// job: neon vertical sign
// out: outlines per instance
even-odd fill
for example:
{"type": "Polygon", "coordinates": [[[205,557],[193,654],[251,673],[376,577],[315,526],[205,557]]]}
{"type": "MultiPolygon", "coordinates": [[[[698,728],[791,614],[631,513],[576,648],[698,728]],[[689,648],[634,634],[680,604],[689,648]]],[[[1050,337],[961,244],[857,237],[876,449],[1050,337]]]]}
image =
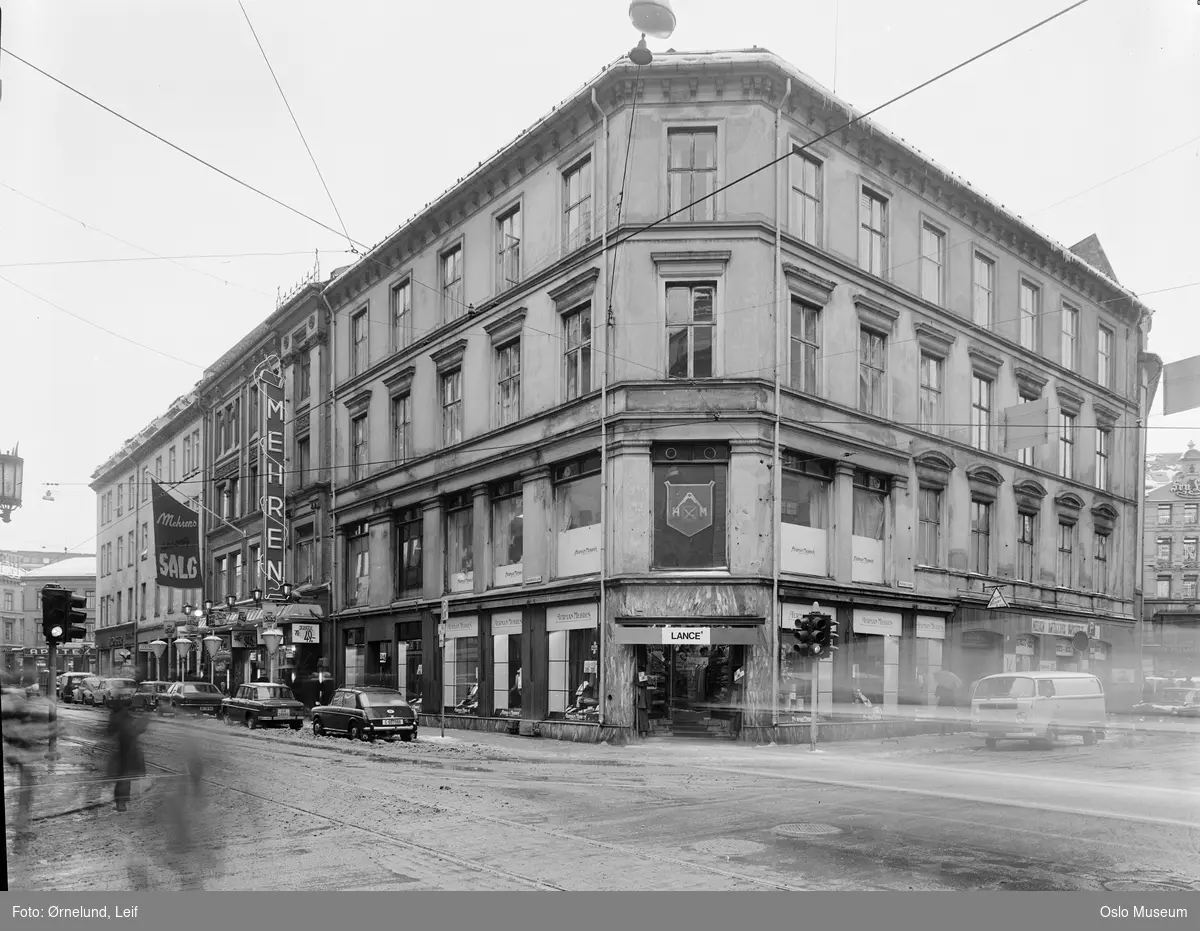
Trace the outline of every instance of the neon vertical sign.
{"type": "Polygon", "coordinates": [[[261,363],[255,374],[261,401],[260,407],[262,420],[259,444],[262,497],[260,502],[264,523],[260,557],[262,585],[265,596],[280,595],[285,575],[284,569],[286,530],[284,511],[284,406],[282,377],[278,356],[273,356],[261,363]]]}

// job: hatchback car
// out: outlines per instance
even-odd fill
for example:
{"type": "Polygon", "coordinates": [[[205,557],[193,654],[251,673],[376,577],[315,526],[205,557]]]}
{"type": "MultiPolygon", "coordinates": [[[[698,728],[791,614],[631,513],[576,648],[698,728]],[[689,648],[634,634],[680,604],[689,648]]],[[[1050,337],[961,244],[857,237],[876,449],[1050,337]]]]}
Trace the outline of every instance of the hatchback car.
{"type": "Polygon", "coordinates": [[[136,680],[128,678],[103,678],[99,686],[92,691],[92,703],[110,708],[116,707],[120,703],[127,703],[136,692],[137,686],[136,680]]]}
{"type": "Polygon", "coordinates": [[[141,682],[130,700],[130,707],[135,711],[154,711],[157,699],[167,691],[173,683],[162,681],[149,680],[141,682]]]}
{"type": "Polygon", "coordinates": [[[209,714],[219,716],[224,700],[224,695],[215,685],[205,682],[171,683],[165,692],[156,698],[155,709],[160,716],[167,713],[177,716],[182,713],[209,714]]]}
{"type": "Polygon", "coordinates": [[[418,730],[416,714],[399,691],[380,687],[359,687],[337,689],[328,704],[313,708],[313,733],[319,736],[327,732],[344,734],[351,738],[373,741],[378,737],[393,739],[398,736],[405,742],[415,739],[418,730]]]}
{"type": "Polygon", "coordinates": [[[242,723],[252,729],[262,726],[289,726],[294,730],[299,730],[303,724],[304,705],[297,700],[289,687],[281,684],[263,682],[240,685],[234,695],[222,702],[220,714],[230,726],[242,723]]]}

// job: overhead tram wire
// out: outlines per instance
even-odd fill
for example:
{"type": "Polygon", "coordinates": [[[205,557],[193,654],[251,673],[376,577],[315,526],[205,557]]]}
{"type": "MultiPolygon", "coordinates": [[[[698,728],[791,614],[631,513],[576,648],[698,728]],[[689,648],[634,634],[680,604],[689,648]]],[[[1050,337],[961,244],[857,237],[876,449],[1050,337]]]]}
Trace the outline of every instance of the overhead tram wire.
{"type": "MultiPolygon", "coordinates": [[[[210,254],[199,254],[176,256],[159,256],[155,255],[126,257],[79,259],[25,262],[0,263],[0,268],[29,268],[97,264],[162,261],[234,259],[247,258],[312,256],[312,249],[281,252],[261,252],[210,254]]],[[[321,253],[341,253],[347,250],[315,250],[321,253]]],[[[271,297],[265,292],[256,292],[271,297]]]]}
{"type": "Polygon", "coordinates": [[[349,234],[344,221],[312,151],[306,139],[298,121],[267,55],[242,0],[239,0],[239,5],[262,56],[306,150],[342,229],[343,234],[355,253],[359,254],[349,234]]]}

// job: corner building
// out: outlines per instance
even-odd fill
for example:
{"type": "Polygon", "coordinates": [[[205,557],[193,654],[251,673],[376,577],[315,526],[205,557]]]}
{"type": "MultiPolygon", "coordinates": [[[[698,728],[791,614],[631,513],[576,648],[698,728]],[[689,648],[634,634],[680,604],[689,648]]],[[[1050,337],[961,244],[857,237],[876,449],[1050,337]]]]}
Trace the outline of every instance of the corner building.
{"type": "Polygon", "coordinates": [[[1116,282],[1096,241],[1069,250],[1049,240],[904,143],[865,121],[788,156],[852,116],[830,93],[772,54],[760,51],[661,55],[640,73],[626,60],[614,64],[328,284],[333,320],[337,548],[335,658],[339,681],[401,687],[434,724],[443,708],[451,725],[586,740],[636,733],[639,671],[648,674],[645,702],[652,731],[781,740],[808,739],[799,721],[815,699],[808,669],[792,660],[794,619],[816,601],[836,616],[841,648],[820,666],[818,710],[839,720],[862,720],[861,694],[889,714],[913,716],[933,701],[935,673],[951,670],[965,683],[1002,670],[1086,665],[1103,671],[1113,704],[1126,701],[1121,670],[1136,668],[1134,560],[1141,475],[1137,420],[1149,403],[1147,364],[1139,364],[1151,312],[1116,282]],[[1048,398],[1052,433],[1040,448],[1005,452],[1005,408],[1048,398]],[[1103,659],[1061,653],[1080,624],[1104,647],[1103,659]],[[701,203],[691,202],[780,156],[781,162],[701,203]],[[1001,588],[1010,609],[987,611],[992,589],[1001,588]]]}

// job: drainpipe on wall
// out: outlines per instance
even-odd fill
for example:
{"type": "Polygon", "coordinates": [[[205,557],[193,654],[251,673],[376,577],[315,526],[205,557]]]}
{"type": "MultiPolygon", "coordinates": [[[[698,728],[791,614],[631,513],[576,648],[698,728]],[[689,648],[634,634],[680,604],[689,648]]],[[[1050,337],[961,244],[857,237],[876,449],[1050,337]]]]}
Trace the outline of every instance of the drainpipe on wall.
{"type": "Polygon", "coordinates": [[[1145,468],[1149,410],[1152,400],[1149,394],[1140,360],[1145,345],[1151,317],[1143,311],[1137,326],[1138,340],[1137,384],[1138,388],[1138,437],[1137,482],[1134,490],[1137,502],[1136,511],[1135,565],[1132,597],[1134,608],[1136,631],[1135,641],[1138,657],[1138,668],[1135,675],[1135,682],[1140,692],[1144,675],[1145,609],[1144,549],[1146,532],[1144,524],[1145,514],[1145,468]]]}
{"type": "MultiPolygon", "coordinates": [[[[611,304],[606,302],[603,329],[603,353],[601,373],[600,425],[601,439],[601,489],[600,512],[601,533],[600,552],[601,559],[599,609],[600,660],[598,664],[598,687],[599,725],[605,725],[608,696],[606,691],[607,679],[604,668],[607,661],[607,615],[606,586],[608,547],[608,475],[607,452],[607,399],[608,365],[612,328],[610,324],[611,304]]],[[[598,200],[606,207],[601,230],[602,237],[600,291],[601,296],[607,295],[608,279],[607,267],[608,215],[607,203],[608,183],[608,148],[609,140],[607,115],[598,104],[594,86],[591,90],[591,103],[601,116],[603,140],[601,174],[603,192],[598,200]]]]}
{"type": "MultiPolygon", "coordinates": [[[[337,472],[336,467],[337,455],[336,378],[336,315],[328,301],[326,294],[323,289],[321,295],[329,314],[329,343],[328,378],[330,402],[329,420],[330,468],[330,483],[331,493],[328,532],[330,543],[330,608],[331,620],[329,654],[329,670],[336,680],[336,620],[341,602],[338,566],[338,534],[336,508],[337,496],[337,472]]],[[[324,375],[324,365],[320,374],[324,375]]]]}
{"type": "MultiPolygon", "coordinates": [[[[136,674],[138,659],[138,629],[140,610],[139,596],[140,592],[140,567],[141,555],[139,551],[134,557],[135,576],[134,581],[134,603],[132,611],[134,619],[134,656],[133,660],[136,674]]],[[[141,468],[137,461],[131,457],[134,467],[136,479],[135,486],[137,492],[134,503],[135,511],[135,526],[134,530],[135,546],[138,544],[140,535],[140,502],[142,494],[142,475],[141,468]]],[[[97,668],[99,668],[99,651],[97,651],[97,668]]]]}
{"type": "MultiPolygon", "coordinates": [[[[772,571],[773,576],[770,632],[772,693],[771,700],[771,722],[773,730],[778,724],[780,650],[779,639],[782,617],[779,595],[781,564],[781,503],[782,487],[780,437],[781,411],[781,374],[783,338],[781,331],[782,312],[781,199],[781,161],[776,161],[774,170],[775,178],[775,256],[774,265],[775,341],[772,491],[772,538],[773,542],[772,571]]],[[[790,97],[792,84],[790,76],[786,82],[784,94],[776,113],[775,124],[775,136],[777,159],[782,152],[782,109],[790,97]]],[[[816,664],[814,660],[811,714],[815,721],[816,689],[816,664]]]]}

